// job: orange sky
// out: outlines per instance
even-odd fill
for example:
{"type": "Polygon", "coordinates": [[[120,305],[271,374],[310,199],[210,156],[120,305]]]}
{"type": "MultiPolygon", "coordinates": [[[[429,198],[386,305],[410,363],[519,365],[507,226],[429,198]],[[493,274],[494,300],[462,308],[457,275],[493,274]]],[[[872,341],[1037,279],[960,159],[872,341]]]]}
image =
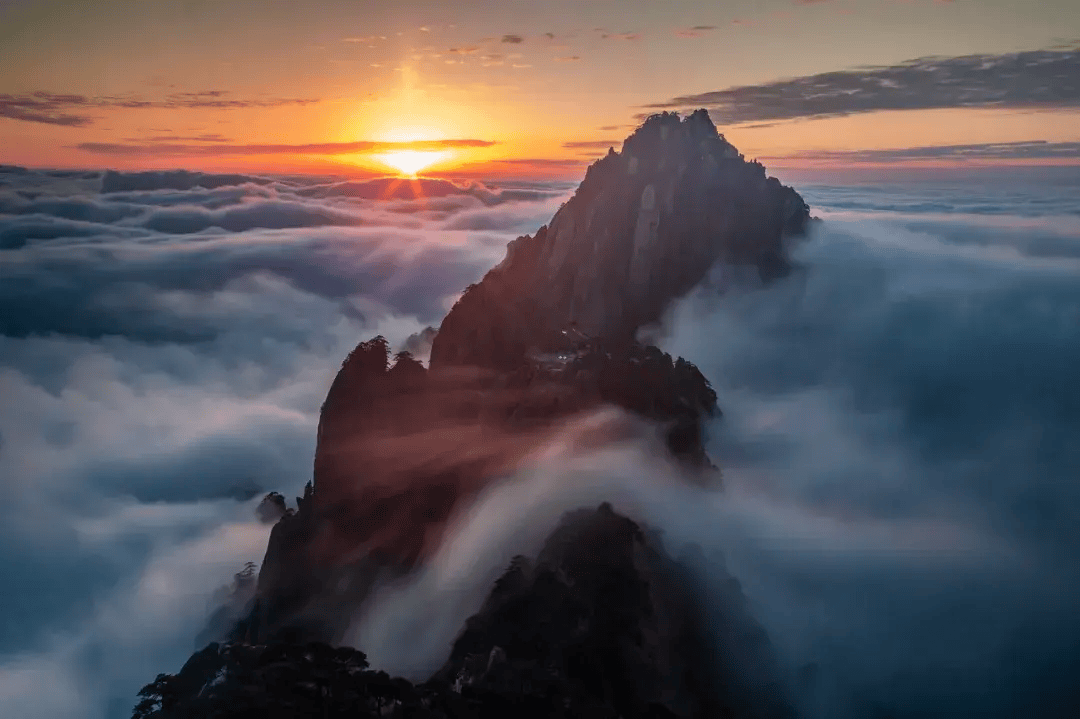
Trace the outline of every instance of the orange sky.
{"type": "MultiPolygon", "coordinates": [[[[309,2],[105,0],[94,4],[60,0],[0,0],[0,162],[50,167],[187,168],[291,172],[386,172],[400,147],[377,143],[445,140],[460,141],[429,156],[429,172],[488,175],[575,176],[609,142],[617,145],[650,105],[685,96],[870,65],[895,65],[916,57],[1007,53],[1063,46],[1061,38],[1080,37],[1080,3],[1058,0],[1033,5],[1007,0],[818,0],[737,0],[722,4],[700,0],[594,0],[541,2],[320,0],[309,2]],[[373,143],[354,153],[324,146],[329,143],[373,143]],[[595,141],[595,148],[565,145],[595,141]]],[[[1057,106],[883,110],[843,116],[721,123],[721,131],[749,157],[760,157],[774,167],[866,162],[843,151],[991,143],[1080,143],[1080,98],[1065,97],[1057,106]]],[[[1054,158],[996,158],[993,162],[1078,163],[1080,153],[1060,146],[1054,158]]],[[[950,165],[959,160],[945,157],[921,163],[950,165]]]]}

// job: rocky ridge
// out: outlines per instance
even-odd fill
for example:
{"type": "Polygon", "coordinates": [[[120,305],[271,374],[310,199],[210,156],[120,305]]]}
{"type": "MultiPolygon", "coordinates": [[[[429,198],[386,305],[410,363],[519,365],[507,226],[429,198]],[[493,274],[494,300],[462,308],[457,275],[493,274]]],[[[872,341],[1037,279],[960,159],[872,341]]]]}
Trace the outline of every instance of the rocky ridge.
{"type": "Polygon", "coordinates": [[[535,560],[517,556],[494,586],[481,609],[467,621],[444,666],[428,680],[418,684],[371,669],[363,652],[318,642],[212,643],[194,654],[176,675],[161,674],[141,691],[134,719],[175,719],[191,717],[407,717],[411,719],[481,719],[512,716],[592,719],[701,717],[711,719],[790,719],[795,714],[776,681],[770,644],[743,606],[742,594],[734,580],[703,582],[699,556],[670,557],[657,536],[606,506],[566,514],[535,560]]]}

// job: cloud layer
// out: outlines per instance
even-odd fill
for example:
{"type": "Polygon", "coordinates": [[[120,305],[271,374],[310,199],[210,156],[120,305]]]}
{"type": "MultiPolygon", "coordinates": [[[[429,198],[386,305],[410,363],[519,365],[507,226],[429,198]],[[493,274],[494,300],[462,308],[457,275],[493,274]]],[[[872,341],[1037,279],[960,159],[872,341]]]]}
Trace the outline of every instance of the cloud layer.
{"type": "Polygon", "coordinates": [[[1080,383],[1068,368],[1080,359],[1080,210],[1070,190],[1003,183],[991,186],[806,188],[805,195],[827,221],[795,254],[801,268],[774,287],[762,289],[733,269],[721,269],[712,280],[726,295],[704,290],[673,312],[667,347],[696,361],[716,385],[726,417],[714,430],[712,450],[724,460],[727,494],[698,525],[698,536],[713,535],[793,670],[813,666],[802,694],[805,713],[812,717],[1069,715],[1076,697],[1070,678],[1080,667],[1080,624],[1067,608],[1080,600],[1080,574],[1068,558],[1080,547],[1071,528],[1080,518],[1080,489],[1072,479],[1080,454],[1080,383]]]}
{"type": "MultiPolygon", "coordinates": [[[[392,672],[421,675],[445,654],[446,644],[512,554],[536,546],[561,511],[605,500],[660,529],[674,554],[694,544],[740,581],[752,611],[765,624],[807,718],[1067,716],[1080,663],[1076,555],[1080,497],[1072,477],[1080,459],[1080,342],[1080,213],[1073,183],[1010,183],[999,177],[983,185],[801,187],[825,227],[794,250],[799,268],[767,289],[741,268],[718,267],[706,286],[678,306],[656,334],[667,349],[696,361],[717,388],[725,417],[710,429],[710,450],[725,471],[722,493],[688,486],[641,444],[581,449],[571,428],[511,482],[495,488],[458,519],[457,530],[429,570],[408,585],[389,587],[355,629],[361,648],[392,672]]],[[[24,717],[128,717],[138,686],[186,660],[215,590],[265,549],[266,528],[250,520],[260,492],[276,489],[292,498],[310,477],[318,408],[343,357],[360,340],[382,332],[396,345],[442,316],[457,294],[503,257],[505,242],[544,224],[566,196],[565,186],[290,178],[177,172],[41,172],[0,167],[0,489],[0,558],[7,570],[0,628],[0,714],[24,717]]]]}
{"type": "Polygon", "coordinates": [[[310,477],[318,409],[341,361],[357,342],[380,332],[397,344],[440,318],[459,291],[501,258],[506,241],[541,224],[557,207],[562,195],[542,188],[306,178],[302,180],[198,173],[51,173],[2,168],[0,178],[0,431],[0,556],[8,590],[0,594],[0,689],[0,715],[23,717],[128,717],[138,688],[159,672],[179,669],[207,617],[211,595],[248,561],[261,561],[268,529],[254,521],[253,502],[272,488],[294,497],[310,477]]]}

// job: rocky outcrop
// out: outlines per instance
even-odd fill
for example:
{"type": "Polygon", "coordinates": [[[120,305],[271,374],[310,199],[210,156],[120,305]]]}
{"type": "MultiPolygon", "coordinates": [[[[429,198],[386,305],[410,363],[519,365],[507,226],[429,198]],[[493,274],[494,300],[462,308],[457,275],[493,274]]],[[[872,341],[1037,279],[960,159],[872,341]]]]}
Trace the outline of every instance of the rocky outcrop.
{"type": "Polygon", "coordinates": [[[597,708],[622,717],[792,717],[794,713],[775,678],[771,646],[741,605],[741,592],[728,581],[721,591],[708,588],[694,562],[671,559],[657,537],[605,504],[596,509],[568,513],[534,560],[517,556],[492,590],[480,612],[470,618],[452,648],[449,661],[435,676],[460,691],[465,687],[512,694],[566,695],[579,705],[597,708]],[[718,637],[736,634],[758,639],[730,641],[722,647],[718,637]],[[766,669],[753,677],[743,668],[755,664],[766,669]]]}
{"type": "Polygon", "coordinates": [[[413,356],[427,362],[430,356],[432,344],[437,333],[437,329],[433,327],[429,326],[423,330],[408,337],[402,346],[402,350],[408,352],[413,356]]]}
{"type": "Polygon", "coordinates": [[[508,245],[506,258],[477,284],[469,288],[444,320],[432,346],[431,367],[471,365],[512,369],[530,352],[545,350],[557,332],[572,326],[585,335],[613,343],[628,343],[640,327],[658,320],[671,302],[697,285],[716,262],[754,266],[765,280],[784,274],[788,270],[782,239],[803,233],[810,214],[797,192],[767,176],[761,164],[747,161],[718,132],[703,109],[683,119],[671,112],[651,117],[615,151],[593,164],[573,197],[534,235],[519,238],[508,245]]]}
{"type": "Polygon", "coordinates": [[[256,510],[256,515],[261,522],[269,524],[274,524],[289,512],[283,495],[277,492],[269,492],[262,500],[256,510]]]}
{"type": "Polygon", "coordinates": [[[557,352],[528,358],[513,372],[430,372],[404,352],[390,360],[386,342],[380,337],[360,344],[347,358],[330,391],[320,419],[314,488],[309,486],[295,513],[286,513],[272,531],[259,586],[259,609],[252,625],[260,642],[283,636],[333,641],[344,631],[349,617],[380,573],[395,575],[410,571],[438,547],[450,517],[495,478],[504,476],[560,429],[565,419],[610,403],[654,421],[658,438],[690,472],[715,471],[704,451],[702,421],[718,413],[715,392],[693,364],[639,344],[611,349],[596,341],[567,335],[557,352]]]}
{"type": "Polygon", "coordinates": [[[135,719],[170,719],[182,717],[413,717],[417,718],[556,717],[604,718],[789,719],[794,714],[775,676],[771,647],[741,605],[741,593],[730,579],[710,586],[693,556],[675,561],[649,530],[605,506],[567,514],[535,558],[517,557],[495,585],[480,611],[467,621],[444,667],[421,685],[369,669],[363,652],[316,643],[214,643],[195,653],[176,675],[161,675],[141,691],[135,719]]]}

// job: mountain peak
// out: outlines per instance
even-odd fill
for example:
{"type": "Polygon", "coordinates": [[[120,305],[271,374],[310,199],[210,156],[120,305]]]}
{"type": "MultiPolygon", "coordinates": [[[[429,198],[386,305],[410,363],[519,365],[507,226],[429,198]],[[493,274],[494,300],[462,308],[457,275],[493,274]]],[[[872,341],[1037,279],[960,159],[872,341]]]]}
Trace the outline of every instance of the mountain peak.
{"type": "Polygon", "coordinates": [[[716,262],[755,266],[765,280],[785,273],[789,266],[782,247],[783,236],[803,233],[809,210],[797,192],[767,177],[761,164],[747,161],[718,131],[705,110],[699,110],[684,118],[673,112],[650,116],[624,142],[620,153],[613,150],[590,166],[576,191],[544,228],[509,243],[505,259],[465,293],[446,318],[432,346],[431,367],[470,365],[497,368],[512,366],[530,353],[547,349],[560,331],[572,326],[586,335],[620,343],[631,342],[640,327],[658,320],[671,302],[697,285],[716,262]]]}

